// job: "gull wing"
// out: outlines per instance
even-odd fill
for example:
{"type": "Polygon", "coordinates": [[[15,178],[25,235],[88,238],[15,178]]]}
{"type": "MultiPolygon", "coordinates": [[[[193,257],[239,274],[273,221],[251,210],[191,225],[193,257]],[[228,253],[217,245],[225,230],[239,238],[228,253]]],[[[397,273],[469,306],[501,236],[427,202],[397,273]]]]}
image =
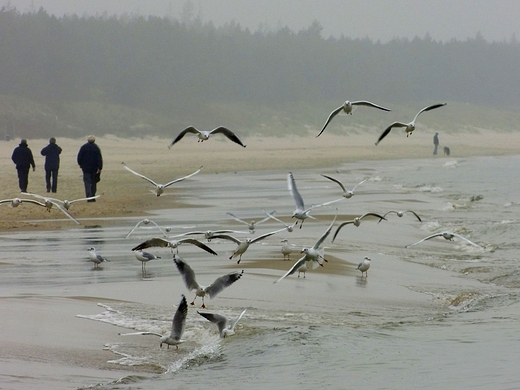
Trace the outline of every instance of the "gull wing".
{"type": "Polygon", "coordinates": [[[246,146],[236,134],[227,128],[222,126],[220,126],[210,131],[210,134],[217,134],[219,133],[224,135],[229,139],[245,148],[246,146]]]}
{"type": "Polygon", "coordinates": [[[406,127],[409,125],[401,122],[394,122],[385,129],[378,139],[375,144],[377,146],[390,132],[393,127],[406,127]]]}
{"type": "Polygon", "coordinates": [[[230,235],[226,234],[219,234],[212,236],[212,239],[224,239],[229,240],[234,242],[238,245],[241,244],[241,241],[238,239],[230,235]]]}
{"type": "Polygon", "coordinates": [[[77,224],[80,224],[80,222],[75,219],[62,205],[57,202],[51,200],[52,203],[61,211],[68,217],[77,224]]]}
{"type": "Polygon", "coordinates": [[[278,283],[279,282],[288,276],[289,276],[293,274],[307,261],[306,258],[307,256],[305,255],[301,257],[283,276],[274,282],[274,283],[278,283]]]}
{"type": "Polygon", "coordinates": [[[288,181],[288,188],[292,195],[298,209],[304,210],[305,208],[303,199],[297,189],[295,181],[292,172],[289,172],[287,177],[288,181]]]}
{"type": "Polygon", "coordinates": [[[475,243],[468,239],[458,234],[454,233],[451,233],[455,236],[467,242],[472,245],[480,248],[485,249],[484,247],[480,245],[475,243]]]}
{"type": "Polygon", "coordinates": [[[436,233],[426,237],[412,244],[404,246],[406,248],[417,245],[418,244],[425,241],[435,237],[442,236],[444,236],[443,235],[442,231],[441,233],[436,233]]]}
{"type": "Polygon", "coordinates": [[[328,118],[327,119],[320,132],[316,137],[316,138],[320,136],[323,132],[332,119],[337,115],[343,110],[343,105],[334,110],[330,113],[328,118]]]}
{"type": "Polygon", "coordinates": [[[265,212],[265,209],[264,211],[267,215],[266,217],[259,221],[255,223],[257,225],[267,221],[267,220],[271,219],[273,214],[277,212],[274,210],[270,213],[265,212]]]}
{"type": "Polygon", "coordinates": [[[338,180],[330,176],[323,174],[320,175],[336,183],[340,186],[343,191],[343,192],[347,192],[347,191],[343,184],[338,180]]]}
{"type": "Polygon", "coordinates": [[[350,103],[353,105],[358,105],[367,106],[379,109],[385,111],[393,111],[389,109],[379,105],[373,103],[368,101],[355,101],[350,103]]]}
{"type": "MultiPolygon", "coordinates": [[[[76,199],[68,201],[69,204],[72,204],[76,202],[82,201],[86,201],[99,198],[102,195],[96,195],[96,196],[81,198],[76,199]]],[[[63,200],[62,202],[64,202],[63,200]]]]}
{"type": "Polygon", "coordinates": [[[332,241],[333,243],[336,238],[339,232],[345,225],[354,223],[354,221],[352,220],[348,221],[346,221],[340,224],[337,228],[334,234],[332,241]]]}
{"type": "Polygon", "coordinates": [[[197,311],[198,314],[205,318],[209,321],[217,325],[219,331],[220,337],[224,337],[224,332],[227,322],[227,318],[222,315],[216,313],[202,312],[197,311]]]}
{"type": "Polygon", "coordinates": [[[440,103],[438,104],[434,104],[426,107],[420,110],[415,116],[413,120],[413,124],[415,122],[420,114],[424,112],[438,108],[446,105],[448,103],[440,103]]]}
{"type": "Polygon", "coordinates": [[[190,126],[180,132],[177,136],[171,143],[168,147],[170,150],[172,146],[183,138],[187,133],[200,134],[200,131],[195,128],[196,127],[190,126]]]}
{"type": "Polygon", "coordinates": [[[227,212],[227,216],[228,215],[233,219],[244,224],[249,225],[249,223],[239,218],[230,212],[227,212]]]}
{"type": "Polygon", "coordinates": [[[200,241],[193,238],[183,238],[179,240],[178,239],[178,243],[188,243],[197,246],[202,249],[209,253],[214,254],[212,255],[217,255],[217,253],[208,246],[203,243],[200,241]]]}
{"type": "Polygon", "coordinates": [[[154,237],[138,245],[131,249],[132,251],[145,249],[151,247],[167,247],[171,244],[168,240],[161,238],[154,237]]]}
{"type": "MultiPolygon", "coordinates": [[[[125,237],[126,238],[128,238],[138,226],[142,223],[146,221],[146,219],[142,219],[144,220],[139,221],[131,230],[125,237]]],[[[149,222],[147,223],[152,223],[158,228],[162,231],[162,230],[158,224],[152,220],[148,220],[149,222]]]]}
{"type": "Polygon", "coordinates": [[[188,310],[188,307],[186,299],[184,295],[182,295],[181,301],[173,317],[172,324],[172,328],[170,337],[177,341],[180,340],[184,331],[185,327],[188,310]]]}
{"type": "Polygon", "coordinates": [[[373,216],[381,219],[385,219],[386,221],[386,218],[385,217],[380,215],[376,213],[369,212],[364,214],[357,218],[361,219],[360,220],[368,216],[373,216]]]}
{"type": "Polygon", "coordinates": [[[244,309],[238,317],[231,323],[230,328],[231,331],[234,331],[234,329],[237,324],[243,316],[247,310],[248,309],[244,309]]]}
{"type": "Polygon", "coordinates": [[[195,273],[191,267],[181,258],[177,256],[172,260],[176,263],[177,268],[183,279],[187,288],[189,291],[200,288],[200,285],[197,283],[195,273]]]}
{"type": "Polygon", "coordinates": [[[164,183],[164,187],[167,187],[175,183],[182,181],[195,175],[200,172],[203,167],[202,165],[198,170],[186,176],[176,179],[165,184],[164,183]]]}
{"type": "Polygon", "coordinates": [[[355,189],[360,185],[367,181],[369,179],[365,179],[363,180],[353,187],[351,191],[354,192],[355,189]]]}
{"type": "Polygon", "coordinates": [[[285,228],[283,229],[277,230],[272,232],[266,233],[256,237],[250,241],[251,244],[257,242],[266,238],[272,235],[281,231],[285,230],[285,228]]]}
{"type": "Polygon", "coordinates": [[[123,162],[122,163],[123,167],[130,172],[139,177],[147,181],[153,185],[157,187],[160,185],[151,179],[143,175],[138,173],[130,168],[123,162]]]}
{"type": "Polygon", "coordinates": [[[164,337],[162,336],[164,335],[153,332],[133,332],[129,333],[119,333],[120,336],[125,336],[142,335],[152,335],[160,337],[164,337]]]}
{"type": "Polygon", "coordinates": [[[337,215],[336,215],[326,231],[323,234],[317,241],[314,245],[313,248],[313,249],[317,250],[327,237],[330,233],[335,222],[337,217],[337,215]]]}
{"type": "Polygon", "coordinates": [[[212,298],[222,291],[224,289],[240,279],[244,272],[243,270],[240,272],[236,271],[218,278],[209,286],[204,291],[212,298]]]}

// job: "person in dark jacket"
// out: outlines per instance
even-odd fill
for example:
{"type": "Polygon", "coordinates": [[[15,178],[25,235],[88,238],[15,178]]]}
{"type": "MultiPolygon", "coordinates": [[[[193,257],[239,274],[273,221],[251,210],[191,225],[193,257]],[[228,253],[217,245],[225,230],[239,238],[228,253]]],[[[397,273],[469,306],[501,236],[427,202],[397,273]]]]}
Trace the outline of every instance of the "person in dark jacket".
{"type": "MultiPolygon", "coordinates": [[[[91,197],[95,196],[97,189],[97,183],[100,179],[100,175],[103,167],[103,163],[101,151],[95,142],[95,136],[89,136],[86,144],[82,145],[78,153],[77,162],[83,172],[83,181],[84,181],[86,197],[91,197]]],[[[95,202],[95,199],[91,199],[87,202],[95,202]]]]}
{"type": "Polygon", "coordinates": [[[46,178],[46,186],[47,192],[51,192],[51,188],[53,193],[57,193],[57,185],[58,173],[60,161],[60,155],[63,149],[56,144],[56,140],[53,136],[49,141],[49,144],[41,150],[41,155],[45,157],[45,163],[44,167],[46,172],[45,180],[46,178]],[[52,183],[50,182],[52,177],[52,183]]]}
{"type": "Polygon", "coordinates": [[[29,170],[32,165],[33,172],[35,169],[35,164],[32,152],[28,147],[27,141],[26,139],[22,139],[18,147],[15,148],[12,155],[12,161],[15,163],[18,174],[20,192],[27,192],[29,170]]]}

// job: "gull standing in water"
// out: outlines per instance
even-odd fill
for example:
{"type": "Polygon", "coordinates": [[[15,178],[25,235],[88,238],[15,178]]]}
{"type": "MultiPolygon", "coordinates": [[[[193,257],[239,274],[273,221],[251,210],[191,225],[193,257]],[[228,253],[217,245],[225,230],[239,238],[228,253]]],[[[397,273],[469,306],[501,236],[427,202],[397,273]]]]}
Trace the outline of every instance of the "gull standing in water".
{"type": "Polygon", "coordinates": [[[98,268],[99,264],[103,262],[108,262],[110,261],[106,258],[102,256],[97,253],[94,247],[91,247],[87,249],[88,251],[89,257],[92,262],[94,262],[95,266],[95,268],[98,268]]]}
{"type": "Polygon", "coordinates": [[[441,107],[446,105],[448,103],[439,103],[441,104],[436,104],[428,106],[422,109],[417,113],[412,121],[408,123],[399,122],[395,122],[388,126],[383,132],[375,144],[376,146],[389,134],[393,127],[399,127],[404,128],[406,133],[407,137],[412,134],[415,129],[416,125],[416,121],[418,117],[421,113],[441,107]]]}
{"type": "Polygon", "coordinates": [[[181,131],[178,135],[171,143],[168,147],[170,149],[173,145],[179,141],[188,133],[192,133],[198,135],[198,142],[202,142],[209,139],[211,135],[216,134],[222,134],[232,141],[236,143],[245,148],[246,146],[236,134],[227,128],[222,126],[216,128],[210,131],[201,131],[192,126],[190,126],[185,129],[181,131]]]}
{"type": "Polygon", "coordinates": [[[333,237],[332,241],[333,243],[335,239],[339,232],[342,228],[343,227],[348,224],[352,224],[357,227],[359,227],[362,219],[368,216],[373,216],[382,219],[386,220],[386,218],[376,213],[372,213],[370,212],[362,215],[353,219],[353,220],[346,221],[341,223],[336,230],[333,237]]]}
{"type": "Polygon", "coordinates": [[[371,263],[371,258],[370,258],[367,256],[365,256],[362,262],[359,263],[356,269],[361,271],[362,276],[363,278],[363,273],[365,273],[365,277],[367,277],[367,272],[370,267],[371,263]]]}
{"type": "Polygon", "coordinates": [[[66,215],[66,216],[77,224],[81,223],[75,219],[60,203],[60,202],[64,202],[55,199],[32,193],[24,193],[24,195],[27,195],[35,197],[39,199],[43,200],[45,206],[48,212],[49,211],[50,212],[53,207],[54,206],[55,206],[66,215]]]}
{"type": "Polygon", "coordinates": [[[161,349],[163,344],[166,344],[168,349],[170,345],[175,345],[177,350],[179,344],[183,342],[181,339],[185,329],[185,325],[188,311],[187,301],[184,295],[182,295],[180,303],[173,317],[171,333],[168,335],[163,335],[158,333],[150,332],[137,332],[121,334],[122,333],[118,334],[122,336],[137,335],[152,335],[160,337],[160,347],[161,349]]]}
{"type": "MultiPolygon", "coordinates": [[[[334,224],[336,220],[337,216],[335,216],[333,220],[327,229],[311,248],[303,248],[301,252],[304,254],[283,276],[273,283],[277,283],[297,271],[308,262],[312,262],[313,267],[319,266],[323,266],[322,261],[328,262],[323,256],[322,251],[319,250],[321,245],[330,233],[334,224]]],[[[303,270],[300,272],[304,272],[303,270]]]]}
{"type": "Polygon", "coordinates": [[[189,304],[194,305],[197,297],[202,297],[202,308],[205,308],[204,300],[206,295],[213,298],[224,289],[240,279],[244,272],[243,270],[240,272],[236,271],[222,276],[218,278],[210,285],[206,287],[198,284],[196,280],[195,272],[193,270],[181,257],[174,257],[173,261],[175,262],[176,266],[184,281],[186,286],[189,291],[196,290],[194,300],[189,304]]]}
{"type": "Polygon", "coordinates": [[[238,264],[240,263],[242,255],[246,252],[250,245],[266,238],[285,229],[281,229],[258,236],[254,238],[246,238],[245,240],[241,240],[232,236],[227,234],[215,235],[212,238],[226,239],[234,242],[237,244],[237,248],[235,250],[229,258],[230,260],[237,256],[239,256],[237,263],[238,264]]]}
{"type": "Polygon", "coordinates": [[[413,243],[414,244],[406,245],[405,248],[406,248],[417,245],[417,244],[435,237],[442,237],[449,241],[453,241],[453,237],[457,237],[476,247],[483,249],[485,249],[484,247],[471,241],[468,239],[458,234],[445,231],[447,232],[442,232],[433,234],[422,239],[417,242],[413,243]]]}
{"type": "Polygon", "coordinates": [[[137,223],[125,237],[126,238],[127,238],[142,224],[147,225],[150,223],[151,223],[157,227],[163,234],[166,238],[166,233],[170,232],[171,228],[170,227],[166,227],[164,230],[155,222],[154,221],[147,218],[145,218],[137,223]]]}
{"type": "Polygon", "coordinates": [[[144,276],[146,273],[146,263],[149,261],[156,259],[160,259],[161,257],[155,255],[149,252],[144,251],[140,250],[135,250],[134,253],[137,260],[141,261],[142,265],[142,272],[144,276]]]}
{"type": "Polygon", "coordinates": [[[175,183],[182,181],[195,175],[200,172],[203,167],[202,166],[196,171],[188,175],[171,181],[165,184],[161,184],[157,183],[151,179],[143,175],[138,173],[130,168],[123,162],[122,163],[123,167],[130,172],[139,177],[147,181],[157,188],[151,192],[156,194],[157,198],[163,193],[166,188],[175,183]]]}
{"type": "Polygon", "coordinates": [[[331,112],[320,132],[316,137],[319,137],[323,132],[332,119],[341,112],[352,115],[353,110],[355,106],[366,106],[376,108],[385,111],[392,111],[389,109],[381,106],[367,101],[354,101],[352,102],[347,100],[340,106],[331,112]]]}
{"type": "Polygon", "coordinates": [[[284,244],[282,246],[281,251],[284,256],[284,260],[290,260],[290,255],[292,252],[292,248],[287,239],[284,239],[280,241],[284,244]]]}
{"type": "Polygon", "coordinates": [[[360,182],[351,189],[353,190],[347,190],[343,184],[338,180],[330,176],[323,174],[320,175],[336,183],[340,186],[343,191],[343,192],[342,196],[346,199],[350,199],[354,194],[355,189],[360,185],[367,181],[369,179],[365,179],[360,182]]]}
{"type": "Polygon", "coordinates": [[[178,246],[185,243],[191,244],[197,246],[205,251],[214,255],[218,254],[209,247],[203,243],[195,239],[191,238],[184,238],[177,240],[169,240],[161,238],[152,238],[132,248],[132,252],[133,251],[145,249],[151,247],[168,247],[172,249],[172,251],[176,248],[178,254],[178,246]]]}
{"type": "MultiPolygon", "coordinates": [[[[228,215],[235,220],[248,226],[249,231],[251,234],[255,232],[256,225],[260,224],[270,219],[271,215],[267,213],[265,213],[269,215],[259,221],[252,220],[248,222],[239,218],[230,212],[227,212],[227,216],[228,215]]],[[[271,214],[275,214],[275,211],[272,211],[271,214]]]]}
{"type": "MultiPolygon", "coordinates": [[[[415,212],[411,210],[401,211],[397,211],[391,210],[387,212],[382,216],[385,217],[390,213],[394,213],[400,218],[404,216],[404,214],[409,213],[413,214],[417,219],[420,222],[422,222],[422,220],[419,215],[415,212]]],[[[381,219],[377,222],[381,222],[382,219],[381,219]]]]}
{"type": "Polygon", "coordinates": [[[235,334],[234,330],[237,324],[242,317],[245,313],[247,309],[244,309],[241,313],[237,318],[228,325],[228,319],[224,316],[216,313],[212,313],[202,312],[197,311],[197,313],[205,318],[211,322],[217,325],[221,339],[235,334]]]}

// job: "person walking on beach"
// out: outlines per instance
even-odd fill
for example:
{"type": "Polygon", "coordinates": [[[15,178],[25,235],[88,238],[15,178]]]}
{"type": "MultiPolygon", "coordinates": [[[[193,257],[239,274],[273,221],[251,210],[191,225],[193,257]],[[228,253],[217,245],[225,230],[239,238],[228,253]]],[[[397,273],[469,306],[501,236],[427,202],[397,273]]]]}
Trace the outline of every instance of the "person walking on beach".
{"type": "Polygon", "coordinates": [[[437,155],[438,145],[439,147],[439,142],[438,133],[436,132],[433,138],[434,148],[433,155],[437,155]]]}
{"type": "MultiPolygon", "coordinates": [[[[91,135],[87,140],[88,142],[81,146],[77,158],[77,162],[83,172],[83,178],[85,189],[86,197],[92,197],[96,195],[97,187],[97,183],[100,179],[100,175],[103,167],[103,163],[101,151],[95,142],[95,137],[91,135]]],[[[95,202],[95,199],[89,199],[88,202],[95,202]]]]}
{"type": "Polygon", "coordinates": [[[35,171],[35,164],[32,152],[28,147],[27,140],[22,138],[19,146],[14,149],[11,159],[15,163],[18,175],[19,183],[19,187],[22,192],[27,192],[29,170],[32,165],[32,171],[35,171]]]}
{"type": "Polygon", "coordinates": [[[56,144],[56,139],[53,137],[49,139],[49,144],[41,150],[41,155],[45,157],[45,164],[44,166],[46,174],[45,178],[46,180],[46,189],[48,193],[52,190],[53,194],[57,192],[57,185],[58,173],[60,161],[60,155],[63,149],[56,144]]]}

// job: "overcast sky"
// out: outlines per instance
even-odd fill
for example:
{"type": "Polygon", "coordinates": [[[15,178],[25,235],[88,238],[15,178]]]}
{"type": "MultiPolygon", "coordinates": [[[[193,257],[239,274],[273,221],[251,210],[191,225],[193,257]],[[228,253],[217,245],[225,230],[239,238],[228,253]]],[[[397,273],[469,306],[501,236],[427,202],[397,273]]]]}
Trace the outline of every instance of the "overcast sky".
{"type": "MultiPolygon", "coordinates": [[[[204,22],[211,21],[218,26],[233,20],[255,32],[261,24],[275,30],[285,25],[295,32],[308,27],[316,19],[323,27],[323,37],[342,36],[357,38],[367,37],[384,42],[397,37],[412,38],[416,36],[423,37],[428,33],[435,40],[447,41],[451,39],[464,40],[480,32],[487,41],[509,41],[513,35],[520,40],[520,0],[515,0],[191,0],[196,14],[200,13],[204,22]]],[[[0,4],[5,5],[9,3],[20,11],[38,10],[41,6],[50,13],[59,16],[65,14],[92,15],[105,13],[114,14],[123,13],[164,16],[168,15],[179,19],[186,0],[0,0],[0,4]]]]}

